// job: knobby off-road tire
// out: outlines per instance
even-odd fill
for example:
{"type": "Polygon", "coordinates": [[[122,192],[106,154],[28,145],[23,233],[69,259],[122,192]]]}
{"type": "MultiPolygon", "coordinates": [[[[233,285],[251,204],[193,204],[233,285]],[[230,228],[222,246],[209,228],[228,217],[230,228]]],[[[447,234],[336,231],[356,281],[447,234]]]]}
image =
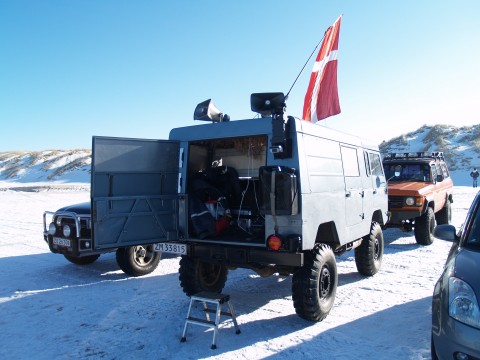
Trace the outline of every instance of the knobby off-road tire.
{"type": "Polygon", "coordinates": [[[451,203],[449,199],[447,199],[445,203],[443,209],[436,213],[436,220],[438,225],[446,224],[450,224],[451,222],[451,203]]]}
{"type": "Polygon", "coordinates": [[[161,258],[161,253],[153,251],[153,245],[137,245],[139,246],[134,246],[122,248],[118,248],[116,252],[116,260],[118,265],[122,271],[131,276],[135,276],[136,277],[148,274],[154,271],[157,267],[161,258]]]}
{"type": "Polygon", "coordinates": [[[361,245],[355,248],[355,261],[358,272],[367,276],[372,276],[380,270],[382,264],[384,249],[384,241],[382,229],[377,222],[372,222],[369,235],[363,237],[361,245]]]}
{"type": "Polygon", "coordinates": [[[421,245],[431,245],[434,240],[433,231],[435,227],[435,217],[434,212],[432,208],[428,207],[426,212],[421,216],[415,219],[414,230],[415,238],[417,243],[421,245]]]}
{"type": "Polygon", "coordinates": [[[186,256],[182,256],[180,261],[179,274],[180,285],[187,296],[191,296],[202,291],[206,291],[216,293],[220,293],[224,287],[227,280],[228,270],[225,265],[213,264],[186,256]]]}
{"type": "Polygon", "coordinates": [[[77,265],[87,265],[92,263],[96,261],[100,256],[100,254],[93,255],[82,257],[74,257],[67,255],[64,254],[64,256],[68,261],[77,265]]]}
{"type": "Polygon", "coordinates": [[[338,276],[336,263],[334,254],[331,248],[325,245],[319,245],[310,252],[305,254],[304,265],[294,273],[292,280],[292,295],[294,307],[297,314],[302,318],[311,321],[321,321],[329,314],[334,302],[338,281],[338,276]]]}

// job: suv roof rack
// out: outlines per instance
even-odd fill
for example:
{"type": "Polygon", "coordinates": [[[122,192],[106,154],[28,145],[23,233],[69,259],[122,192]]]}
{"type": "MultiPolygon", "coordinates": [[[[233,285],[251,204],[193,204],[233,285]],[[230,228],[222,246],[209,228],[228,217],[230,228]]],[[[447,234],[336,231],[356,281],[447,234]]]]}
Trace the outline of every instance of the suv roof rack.
{"type": "Polygon", "coordinates": [[[405,159],[426,159],[445,160],[443,152],[409,152],[405,153],[390,153],[385,156],[384,160],[405,159]]]}

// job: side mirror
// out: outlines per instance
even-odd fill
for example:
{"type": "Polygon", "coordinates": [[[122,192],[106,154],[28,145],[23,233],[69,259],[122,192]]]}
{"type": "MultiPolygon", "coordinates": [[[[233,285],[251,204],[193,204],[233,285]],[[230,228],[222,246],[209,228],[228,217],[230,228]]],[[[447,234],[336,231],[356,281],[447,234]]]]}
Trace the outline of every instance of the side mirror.
{"type": "Polygon", "coordinates": [[[394,175],[392,176],[388,179],[387,178],[387,182],[394,178],[395,177],[399,177],[401,173],[402,167],[401,165],[396,165],[394,169],[394,175]]]}
{"type": "Polygon", "coordinates": [[[456,228],[452,225],[446,224],[442,224],[444,225],[437,225],[435,228],[433,233],[434,237],[444,240],[449,241],[459,241],[459,237],[456,234],[456,228]]]}
{"type": "Polygon", "coordinates": [[[402,166],[400,165],[396,165],[394,171],[395,177],[399,177],[401,173],[402,169],[402,166]]]}

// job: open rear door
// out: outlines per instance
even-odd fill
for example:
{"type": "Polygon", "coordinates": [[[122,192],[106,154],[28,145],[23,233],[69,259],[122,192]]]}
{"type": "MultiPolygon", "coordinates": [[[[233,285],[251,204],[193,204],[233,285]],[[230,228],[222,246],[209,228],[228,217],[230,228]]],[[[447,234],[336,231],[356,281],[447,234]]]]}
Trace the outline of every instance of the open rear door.
{"type": "Polygon", "coordinates": [[[177,240],[179,236],[179,196],[178,192],[179,164],[179,142],[175,141],[115,138],[107,137],[94,137],[92,147],[92,181],[91,185],[92,215],[92,229],[94,248],[99,249],[112,248],[177,240]]]}

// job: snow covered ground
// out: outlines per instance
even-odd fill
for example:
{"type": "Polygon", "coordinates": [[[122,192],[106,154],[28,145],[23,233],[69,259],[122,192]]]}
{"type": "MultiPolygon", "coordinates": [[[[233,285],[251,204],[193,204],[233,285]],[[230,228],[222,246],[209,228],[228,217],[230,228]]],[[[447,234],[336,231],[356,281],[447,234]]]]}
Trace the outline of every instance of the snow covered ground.
{"type": "MultiPolygon", "coordinates": [[[[139,278],[128,277],[118,269],[113,254],[104,255],[94,264],[82,268],[69,263],[60,255],[51,254],[42,238],[42,214],[44,210],[55,210],[61,206],[89,200],[88,189],[80,187],[51,191],[44,187],[42,191],[16,191],[0,189],[0,359],[137,359],[231,359],[288,359],[292,358],[345,359],[430,359],[431,297],[434,285],[441,272],[451,243],[436,239],[432,246],[423,247],[416,244],[413,234],[390,229],[383,232],[386,240],[384,262],[380,272],[371,278],[360,276],[356,269],[352,251],[338,257],[339,283],[335,304],[330,314],[322,323],[312,323],[301,319],[295,313],[291,298],[291,279],[278,276],[262,278],[247,270],[232,270],[223,293],[230,294],[242,334],[237,335],[230,321],[220,329],[217,350],[210,349],[212,334],[211,329],[190,325],[185,344],[180,342],[189,301],[178,284],[178,257],[164,257],[155,273],[139,278]]],[[[454,193],[453,224],[459,228],[477,190],[469,187],[457,186],[454,193]]]]}

